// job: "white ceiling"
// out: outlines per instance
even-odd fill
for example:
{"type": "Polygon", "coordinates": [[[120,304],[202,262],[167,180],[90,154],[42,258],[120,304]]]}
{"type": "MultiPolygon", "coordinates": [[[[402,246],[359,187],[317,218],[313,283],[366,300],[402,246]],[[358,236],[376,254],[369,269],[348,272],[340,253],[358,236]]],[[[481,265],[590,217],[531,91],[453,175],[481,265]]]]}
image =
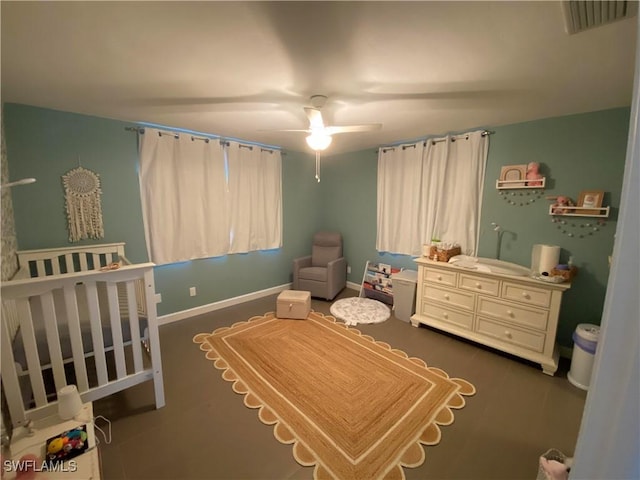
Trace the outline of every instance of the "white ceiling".
{"type": "Polygon", "coordinates": [[[37,2],[1,2],[2,100],[122,120],[148,122],[305,151],[304,133],[267,131],[274,129],[300,129],[309,126],[303,110],[312,94],[328,94],[329,101],[322,112],[330,124],[383,123],[381,131],[338,134],[326,154],[346,152],[434,135],[630,105],[632,95],[637,18],[623,20],[574,35],[565,34],[561,2],[37,2]]]}

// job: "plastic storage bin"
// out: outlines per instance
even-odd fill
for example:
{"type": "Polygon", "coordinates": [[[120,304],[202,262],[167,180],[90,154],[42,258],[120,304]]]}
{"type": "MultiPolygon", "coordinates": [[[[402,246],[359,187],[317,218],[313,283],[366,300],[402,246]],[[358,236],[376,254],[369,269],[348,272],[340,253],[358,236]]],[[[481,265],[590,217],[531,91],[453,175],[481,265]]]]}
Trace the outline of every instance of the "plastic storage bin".
{"type": "Polygon", "coordinates": [[[570,383],[579,388],[587,391],[590,383],[594,358],[600,331],[600,326],[589,324],[579,324],[573,334],[574,345],[572,357],[571,367],[567,377],[570,383]]]}
{"type": "Polygon", "coordinates": [[[409,322],[411,316],[415,313],[416,297],[417,271],[413,270],[403,270],[392,275],[393,297],[393,301],[395,316],[402,321],[409,322]]]}

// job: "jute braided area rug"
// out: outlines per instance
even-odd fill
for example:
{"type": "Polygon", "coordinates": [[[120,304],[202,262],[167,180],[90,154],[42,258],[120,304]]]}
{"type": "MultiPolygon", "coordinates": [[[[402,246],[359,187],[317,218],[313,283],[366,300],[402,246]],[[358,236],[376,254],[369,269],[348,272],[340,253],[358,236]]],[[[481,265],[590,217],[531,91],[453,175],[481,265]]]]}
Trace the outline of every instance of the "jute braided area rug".
{"type": "Polygon", "coordinates": [[[405,353],[335,321],[333,317],[312,311],[306,320],[280,319],[269,313],[208,333],[196,335],[193,340],[222,373],[224,379],[233,383],[233,391],[243,395],[246,407],[259,409],[259,420],[268,425],[274,425],[275,438],[286,444],[293,444],[293,454],[298,463],[305,466],[315,466],[314,479],[401,479],[405,476],[402,467],[417,467],[426,460],[423,445],[436,445],[441,438],[440,426],[454,423],[452,410],[465,407],[464,396],[473,395],[476,389],[467,381],[450,377],[443,371],[426,365],[421,359],[408,357],[405,353]]]}

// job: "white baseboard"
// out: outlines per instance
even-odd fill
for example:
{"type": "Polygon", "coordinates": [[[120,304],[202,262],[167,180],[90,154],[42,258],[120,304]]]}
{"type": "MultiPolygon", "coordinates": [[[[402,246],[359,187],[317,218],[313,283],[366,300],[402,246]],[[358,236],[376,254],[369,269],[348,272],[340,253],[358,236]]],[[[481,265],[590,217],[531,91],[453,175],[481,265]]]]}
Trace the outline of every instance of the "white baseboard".
{"type": "Polygon", "coordinates": [[[347,282],[347,288],[358,291],[359,293],[361,286],[360,284],[348,281],[347,282]]]}
{"type": "Polygon", "coordinates": [[[169,314],[158,317],[158,325],[160,326],[189,318],[195,316],[212,312],[224,308],[271,295],[290,289],[292,285],[291,283],[281,285],[223,300],[216,302],[169,314]]]}

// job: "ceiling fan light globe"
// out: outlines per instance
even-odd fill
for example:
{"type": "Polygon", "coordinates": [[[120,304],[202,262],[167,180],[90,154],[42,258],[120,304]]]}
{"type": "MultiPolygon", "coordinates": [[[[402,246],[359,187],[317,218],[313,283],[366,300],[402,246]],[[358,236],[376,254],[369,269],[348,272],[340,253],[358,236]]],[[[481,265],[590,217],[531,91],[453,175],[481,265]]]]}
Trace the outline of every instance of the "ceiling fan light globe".
{"type": "Polygon", "coordinates": [[[332,137],[323,133],[313,133],[305,138],[310,148],[316,151],[320,151],[324,150],[329,147],[332,141],[332,137]]]}

